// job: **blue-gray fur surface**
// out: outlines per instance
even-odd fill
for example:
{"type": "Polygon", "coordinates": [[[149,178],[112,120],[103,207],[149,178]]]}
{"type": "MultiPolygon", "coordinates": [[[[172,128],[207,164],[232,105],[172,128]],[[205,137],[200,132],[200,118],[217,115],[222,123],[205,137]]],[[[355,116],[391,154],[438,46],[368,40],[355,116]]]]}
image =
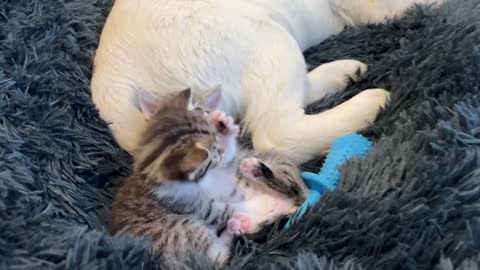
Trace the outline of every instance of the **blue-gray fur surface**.
{"type": "MultiPolygon", "coordinates": [[[[355,58],[370,63],[370,70],[366,79],[343,94],[330,97],[310,107],[311,111],[323,110],[368,87],[386,87],[393,92],[392,103],[376,124],[363,133],[376,142],[373,152],[363,159],[351,162],[344,168],[340,187],[337,192],[326,195],[299,225],[286,232],[274,233],[266,243],[251,243],[239,247],[232,268],[245,269],[479,269],[480,255],[480,42],[480,5],[478,0],[453,0],[441,10],[415,9],[405,18],[385,25],[346,30],[306,53],[308,62],[313,65],[343,58],[355,58]]],[[[102,26],[112,1],[91,0],[1,0],[0,5],[0,269],[151,269],[154,264],[144,253],[146,244],[108,236],[104,229],[113,190],[130,169],[130,159],[115,143],[91,102],[89,88],[93,55],[102,26]]],[[[194,253],[184,263],[165,258],[159,262],[162,266],[206,268],[205,257],[194,253]]]]}

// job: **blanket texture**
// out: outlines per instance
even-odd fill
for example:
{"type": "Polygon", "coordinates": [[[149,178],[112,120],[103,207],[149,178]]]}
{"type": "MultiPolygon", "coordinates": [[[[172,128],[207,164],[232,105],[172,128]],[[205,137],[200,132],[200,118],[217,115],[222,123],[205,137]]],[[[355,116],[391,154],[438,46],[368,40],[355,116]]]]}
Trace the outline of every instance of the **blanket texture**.
{"type": "MultiPolygon", "coordinates": [[[[374,151],[364,158],[354,160],[343,167],[341,185],[338,190],[325,196],[298,225],[288,231],[272,232],[266,242],[245,242],[238,245],[230,269],[480,269],[480,30],[480,5],[478,0],[452,0],[440,9],[416,7],[405,18],[382,25],[348,29],[306,52],[307,62],[313,66],[333,60],[355,58],[371,64],[366,78],[343,93],[326,98],[307,108],[310,113],[319,112],[337,104],[366,88],[384,87],[392,91],[392,102],[374,125],[362,133],[375,141],[374,151]]],[[[205,257],[192,251],[192,256],[180,262],[167,258],[155,262],[144,254],[147,244],[126,238],[111,237],[104,231],[113,192],[130,168],[130,157],[117,146],[91,101],[89,86],[93,56],[102,26],[113,1],[102,0],[1,0],[0,5],[0,269],[154,269],[155,265],[180,269],[188,267],[206,269],[205,257]]],[[[318,171],[318,161],[305,166],[318,171]]]]}

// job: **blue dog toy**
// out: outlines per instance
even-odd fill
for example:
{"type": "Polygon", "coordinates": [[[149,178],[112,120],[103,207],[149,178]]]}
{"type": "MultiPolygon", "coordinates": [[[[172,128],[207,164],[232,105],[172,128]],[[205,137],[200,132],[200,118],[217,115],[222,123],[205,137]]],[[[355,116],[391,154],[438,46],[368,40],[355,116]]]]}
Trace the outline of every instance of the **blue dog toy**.
{"type": "Polygon", "coordinates": [[[356,134],[350,134],[341,137],[334,142],[328,153],[321,170],[318,174],[303,171],[302,176],[306,184],[310,190],[310,194],[306,200],[297,211],[290,219],[285,226],[285,230],[289,228],[291,224],[298,220],[305,212],[307,208],[319,201],[319,200],[326,190],[332,191],[337,187],[340,177],[339,167],[343,165],[347,160],[351,159],[355,156],[362,156],[369,152],[372,147],[372,142],[360,135],[356,134]]]}

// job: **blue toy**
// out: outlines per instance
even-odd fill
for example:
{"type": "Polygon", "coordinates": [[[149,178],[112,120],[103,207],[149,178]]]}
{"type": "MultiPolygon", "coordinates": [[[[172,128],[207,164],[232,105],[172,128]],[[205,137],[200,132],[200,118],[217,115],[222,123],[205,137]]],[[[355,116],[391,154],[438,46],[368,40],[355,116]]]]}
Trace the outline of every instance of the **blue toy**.
{"type": "Polygon", "coordinates": [[[362,156],[369,152],[372,147],[372,142],[360,135],[356,134],[348,134],[337,139],[332,145],[323,164],[322,168],[318,174],[303,171],[302,176],[306,184],[310,190],[310,194],[306,200],[297,211],[290,219],[285,226],[286,229],[304,214],[307,208],[319,201],[325,190],[333,191],[337,186],[340,179],[340,174],[339,167],[341,166],[347,161],[355,156],[362,156]]]}

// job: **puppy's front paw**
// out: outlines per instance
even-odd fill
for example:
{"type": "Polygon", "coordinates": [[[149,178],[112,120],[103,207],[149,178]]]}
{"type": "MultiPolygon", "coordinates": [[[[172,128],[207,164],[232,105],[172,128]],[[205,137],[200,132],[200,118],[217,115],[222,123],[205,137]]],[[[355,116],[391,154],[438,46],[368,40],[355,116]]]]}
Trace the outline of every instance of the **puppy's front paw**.
{"type": "Polygon", "coordinates": [[[339,76],[343,74],[345,82],[357,82],[362,78],[363,78],[368,69],[367,65],[359,61],[355,60],[339,60],[331,63],[336,65],[336,71],[339,76]]]}
{"type": "Polygon", "coordinates": [[[387,90],[381,89],[370,89],[362,91],[358,95],[358,96],[362,96],[363,99],[370,104],[370,106],[384,109],[390,101],[391,94],[387,90]]]}
{"type": "Polygon", "coordinates": [[[345,90],[348,85],[357,82],[363,78],[368,69],[368,66],[360,61],[347,59],[349,60],[339,60],[327,63],[320,66],[309,73],[309,77],[312,84],[313,91],[319,91],[322,93],[336,92],[345,90]]]}

